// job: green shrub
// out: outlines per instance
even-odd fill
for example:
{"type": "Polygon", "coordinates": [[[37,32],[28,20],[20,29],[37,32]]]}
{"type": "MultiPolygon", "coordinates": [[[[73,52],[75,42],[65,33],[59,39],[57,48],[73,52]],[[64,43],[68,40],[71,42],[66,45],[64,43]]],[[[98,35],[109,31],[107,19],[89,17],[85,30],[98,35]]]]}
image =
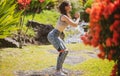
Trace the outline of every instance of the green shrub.
{"type": "Polygon", "coordinates": [[[22,30],[22,34],[25,35],[29,36],[30,37],[34,37],[35,35],[35,33],[32,27],[28,27],[24,25],[23,24],[22,30]]]}
{"type": "Polygon", "coordinates": [[[14,31],[17,30],[17,26],[19,22],[19,20],[21,13],[19,13],[15,11],[16,7],[16,4],[14,4],[14,0],[8,1],[10,0],[3,0],[1,1],[0,2],[0,38],[4,38],[9,35],[14,31]]]}
{"type": "Polygon", "coordinates": [[[94,0],[87,0],[87,1],[84,6],[84,10],[85,11],[81,12],[81,19],[85,21],[85,22],[89,22],[89,14],[88,14],[85,12],[86,8],[90,8],[92,3],[93,3],[94,0]]]}
{"type": "Polygon", "coordinates": [[[90,8],[92,3],[93,3],[94,0],[87,0],[87,1],[84,6],[85,10],[87,8],[90,8]]]}
{"type": "Polygon", "coordinates": [[[72,0],[70,1],[72,6],[71,16],[74,17],[75,12],[80,12],[82,9],[82,1],[80,0],[72,0]]]}
{"type": "MultiPolygon", "coordinates": [[[[60,14],[56,11],[54,10],[44,10],[39,14],[35,14],[34,20],[41,23],[46,24],[50,24],[54,26],[55,26],[58,18],[60,14]]],[[[25,25],[29,19],[32,19],[32,14],[28,14],[25,18],[25,25]]]]}

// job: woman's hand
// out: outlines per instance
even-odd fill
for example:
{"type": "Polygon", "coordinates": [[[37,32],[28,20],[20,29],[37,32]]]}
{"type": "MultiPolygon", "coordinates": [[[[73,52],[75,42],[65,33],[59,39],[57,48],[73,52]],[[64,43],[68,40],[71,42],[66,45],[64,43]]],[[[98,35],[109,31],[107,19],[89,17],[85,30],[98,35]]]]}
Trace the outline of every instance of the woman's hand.
{"type": "Polygon", "coordinates": [[[74,15],[75,18],[80,18],[80,13],[78,12],[77,11],[74,15]]]}

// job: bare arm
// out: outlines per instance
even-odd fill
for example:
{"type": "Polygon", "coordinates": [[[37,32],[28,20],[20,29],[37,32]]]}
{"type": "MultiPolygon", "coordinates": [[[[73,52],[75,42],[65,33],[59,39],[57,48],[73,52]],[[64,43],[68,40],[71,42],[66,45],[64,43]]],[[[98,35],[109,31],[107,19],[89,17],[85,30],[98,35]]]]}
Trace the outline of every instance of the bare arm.
{"type": "Polygon", "coordinates": [[[77,27],[78,24],[80,19],[79,17],[75,20],[77,21],[74,21],[65,15],[64,14],[61,18],[62,21],[64,21],[70,25],[74,27],[77,27]]]}

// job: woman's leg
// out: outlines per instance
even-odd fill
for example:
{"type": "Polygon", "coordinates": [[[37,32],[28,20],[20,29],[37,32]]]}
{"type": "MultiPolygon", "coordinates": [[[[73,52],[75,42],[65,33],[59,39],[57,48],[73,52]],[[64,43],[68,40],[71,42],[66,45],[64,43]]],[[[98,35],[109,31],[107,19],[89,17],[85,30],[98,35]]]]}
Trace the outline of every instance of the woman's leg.
{"type": "Polygon", "coordinates": [[[63,64],[68,53],[68,51],[64,51],[62,54],[62,64],[63,64]]]}
{"type": "Polygon", "coordinates": [[[62,51],[64,52],[60,52],[58,57],[57,60],[57,66],[56,67],[57,71],[63,70],[62,69],[62,67],[66,57],[68,53],[68,51],[62,51]]]}
{"type": "Polygon", "coordinates": [[[63,52],[59,53],[59,55],[57,59],[57,63],[56,70],[59,71],[61,70],[62,66],[62,56],[61,58],[62,53],[63,52]]]}
{"type": "Polygon", "coordinates": [[[62,69],[62,65],[64,61],[66,56],[65,53],[63,53],[65,48],[66,49],[66,48],[62,40],[61,40],[61,38],[58,37],[59,36],[60,32],[57,30],[54,29],[52,32],[49,33],[48,36],[47,36],[48,40],[60,53],[57,60],[57,66],[56,66],[56,69],[57,70],[55,74],[55,76],[66,76],[63,72],[61,72],[61,69],[62,69]],[[59,48],[59,49],[58,48],[59,48]],[[61,50],[62,50],[62,51],[61,50]],[[60,51],[61,51],[61,52],[60,51]]]}

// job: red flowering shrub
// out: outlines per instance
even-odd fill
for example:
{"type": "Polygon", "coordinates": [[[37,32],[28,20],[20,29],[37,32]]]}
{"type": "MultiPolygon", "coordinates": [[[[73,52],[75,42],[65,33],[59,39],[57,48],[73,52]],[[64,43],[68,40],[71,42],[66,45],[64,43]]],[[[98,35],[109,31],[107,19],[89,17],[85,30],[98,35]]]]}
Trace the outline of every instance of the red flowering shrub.
{"type": "Polygon", "coordinates": [[[44,2],[46,0],[39,0],[40,3],[44,2]]]}
{"type": "Polygon", "coordinates": [[[18,4],[19,4],[19,8],[22,9],[28,8],[26,7],[29,5],[30,5],[31,0],[17,0],[18,4]]]}
{"type": "Polygon", "coordinates": [[[54,7],[56,3],[54,3],[58,0],[17,0],[18,6],[19,9],[18,10],[20,9],[21,10],[25,9],[25,11],[32,13],[30,12],[35,13],[39,13],[43,10],[46,9],[50,9],[54,8],[54,7]]]}
{"type": "MultiPolygon", "coordinates": [[[[85,44],[87,44],[91,45],[95,47],[99,47],[100,51],[101,52],[97,55],[101,58],[104,59],[106,58],[110,60],[114,60],[116,62],[119,60],[120,56],[120,0],[94,0],[96,1],[92,4],[91,8],[86,9],[86,11],[89,15],[90,20],[89,31],[86,35],[82,36],[82,39],[85,44]]],[[[111,76],[116,76],[117,73],[118,75],[116,68],[114,68],[112,72],[111,76]]],[[[117,63],[116,64],[117,66],[117,63]]]]}

